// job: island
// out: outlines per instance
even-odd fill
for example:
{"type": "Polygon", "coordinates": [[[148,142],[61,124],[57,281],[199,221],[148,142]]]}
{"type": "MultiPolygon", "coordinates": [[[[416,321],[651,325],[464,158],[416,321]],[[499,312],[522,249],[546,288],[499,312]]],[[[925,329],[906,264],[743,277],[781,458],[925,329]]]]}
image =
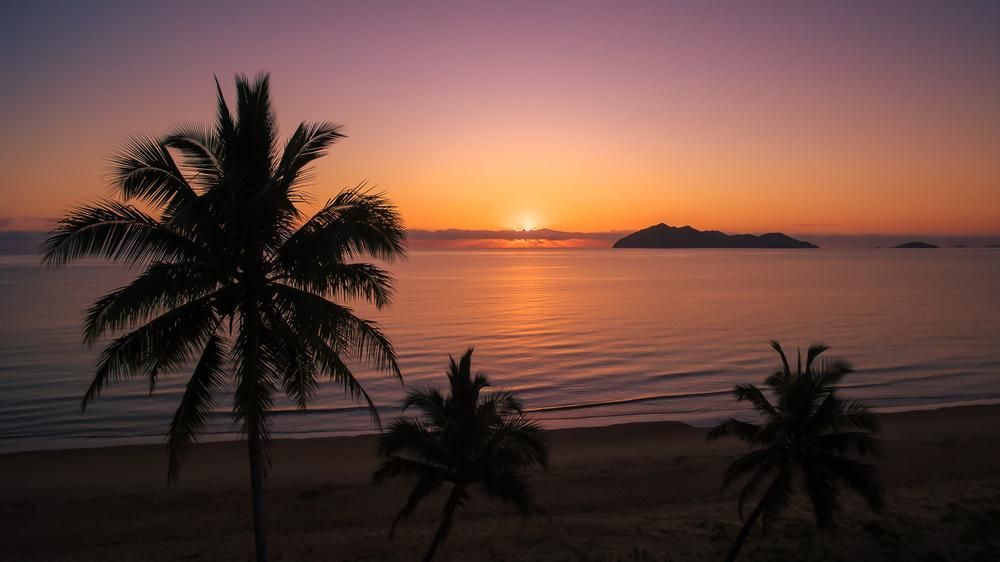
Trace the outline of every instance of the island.
{"type": "Polygon", "coordinates": [[[901,244],[894,247],[897,249],[934,249],[940,246],[920,241],[914,241],[901,244]]]}
{"type": "Polygon", "coordinates": [[[701,231],[690,226],[676,227],[661,223],[625,236],[614,243],[613,248],[740,248],[791,249],[818,248],[815,244],[794,239],[781,233],[769,233],[761,235],[741,234],[729,235],[719,231],[701,231]]]}

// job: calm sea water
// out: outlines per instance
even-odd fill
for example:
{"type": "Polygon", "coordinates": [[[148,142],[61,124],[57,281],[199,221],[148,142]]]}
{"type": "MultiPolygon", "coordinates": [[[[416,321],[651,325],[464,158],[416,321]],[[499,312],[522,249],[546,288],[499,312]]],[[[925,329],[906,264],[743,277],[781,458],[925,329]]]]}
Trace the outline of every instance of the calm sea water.
{"type": "MultiPolygon", "coordinates": [[[[851,394],[884,411],[1000,400],[1000,249],[954,249],[929,251],[824,249],[809,251],[726,250],[418,251],[392,269],[399,281],[396,302],[388,311],[359,310],[380,321],[397,346],[407,385],[443,384],[447,357],[475,345],[474,366],[487,371],[495,382],[517,391],[547,427],[598,425],[667,418],[702,425],[743,411],[727,394],[735,383],[761,381],[777,364],[767,340],[777,339],[790,348],[823,341],[860,370],[846,381],[851,394]]],[[[79,338],[81,312],[100,294],[127,282],[130,274],[113,265],[93,264],[46,270],[33,256],[0,256],[0,451],[160,442],[185,381],[184,373],[163,377],[152,397],[145,382],[114,385],[82,415],[78,406],[99,349],[84,349],[79,338]]],[[[328,384],[308,412],[296,412],[285,403],[276,418],[276,435],[297,437],[374,432],[367,414],[328,384]]],[[[361,371],[385,418],[391,418],[405,387],[394,381],[361,371]]],[[[235,438],[225,396],[204,440],[235,438]]]]}

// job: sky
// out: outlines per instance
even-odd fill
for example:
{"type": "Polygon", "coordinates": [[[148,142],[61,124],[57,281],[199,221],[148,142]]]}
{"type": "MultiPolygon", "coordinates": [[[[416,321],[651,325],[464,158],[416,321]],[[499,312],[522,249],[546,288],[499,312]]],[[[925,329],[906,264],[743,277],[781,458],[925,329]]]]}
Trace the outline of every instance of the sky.
{"type": "Polygon", "coordinates": [[[0,231],[44,228],[70,207],[109,195],[107,159],[129,134],[164,134],[176,124],[209,122],[213,117],[215,75],[231,95],[233,74],[269,71],[280,125],[286,135],[302,120],[340,122],[348,136],[319,164],[312,190],[319,202],[364,180],[390,194],[411,229],[553,229],[578,232],[633,230],[661,222],[730,232],[1000,234],[1000,1],[700,2],[281,2],[40,2],[6,1],[0,25],[3,125],[0,129],[0,231]]]}

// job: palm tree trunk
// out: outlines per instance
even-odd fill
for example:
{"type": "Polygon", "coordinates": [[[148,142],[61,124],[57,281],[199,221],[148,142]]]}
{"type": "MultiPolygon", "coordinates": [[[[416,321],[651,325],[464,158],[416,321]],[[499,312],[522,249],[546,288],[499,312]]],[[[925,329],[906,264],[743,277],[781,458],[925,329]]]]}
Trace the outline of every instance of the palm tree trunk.
{"type": "MultiPolygon", "coordinates": [[[[260,425],[263,421],[257,416],[252,416],[246,420],[248,451],[250,471],[256,562],[268,562],[267,543],[265,530],[263,496],[264,492],[264,456],[260,425]]],[[[249,298],[243,307],[243,319],[246,339],[244,353],[244,384],[257,384],[257,375],[259,348],[259,329],[256,302],[249,298]]]]}
{"type": "Polygon", "coordinates": [[[782,474],[780,473],[771,484],[770,484],[757,505],[745,522],[727,556],[724,562],[733,562],[736,558],[755,524],[770,501],[772,496],[780,486],[782,479],[782,474]]]}
{"type": "Polygon", "coordinates": [[[264,484],[263,463],[259,431],[254,423],[248,430],[248,447],[251,483],[253,519],[256,556],[256,562],[266,562],[268,558],[267,553],[267,544],[264,521],[263,490],[264,484]]]}
{"type": "Polygon", "coordinates": [[[744,543],[748,537],[757,520],[763,512],[767,495],[765,495],[758,504],[757,506],[744,523],[724,562],[731,562],[735,561],[744,543]]]}
{"type": "Polygon", "coordinates": [[[455,485],[450,494],[443,510],[442,520],[428,550],[423,558],[423,562],[431,562],[438,548],[444,541],[448,533],[453,522],[453,516],[464,494],[464,487],[455,485]]]}

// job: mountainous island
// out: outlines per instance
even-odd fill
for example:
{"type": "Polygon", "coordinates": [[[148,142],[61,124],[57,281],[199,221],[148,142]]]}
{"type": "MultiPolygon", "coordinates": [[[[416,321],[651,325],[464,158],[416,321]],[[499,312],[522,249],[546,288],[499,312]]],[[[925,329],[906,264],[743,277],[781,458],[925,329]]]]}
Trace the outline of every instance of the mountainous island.
{"type": "Polygon", "coordinates": [[[901,249],[931,249],[938,248],[938,246],[930,243],[919,241],[914,241],[901,244],[894,248],[901,249]]]}
{"type": "Polygon", "coordinates": [[[728,235],[719,231],[701,231],[689,226],[675,227],[660,223],[625,236],[614,243],[613,248],[765,248],[784,249],[817,248],[814,244],[792,238],[781,233],[769,233],[758,236],[747,234],[728,235]]]}

